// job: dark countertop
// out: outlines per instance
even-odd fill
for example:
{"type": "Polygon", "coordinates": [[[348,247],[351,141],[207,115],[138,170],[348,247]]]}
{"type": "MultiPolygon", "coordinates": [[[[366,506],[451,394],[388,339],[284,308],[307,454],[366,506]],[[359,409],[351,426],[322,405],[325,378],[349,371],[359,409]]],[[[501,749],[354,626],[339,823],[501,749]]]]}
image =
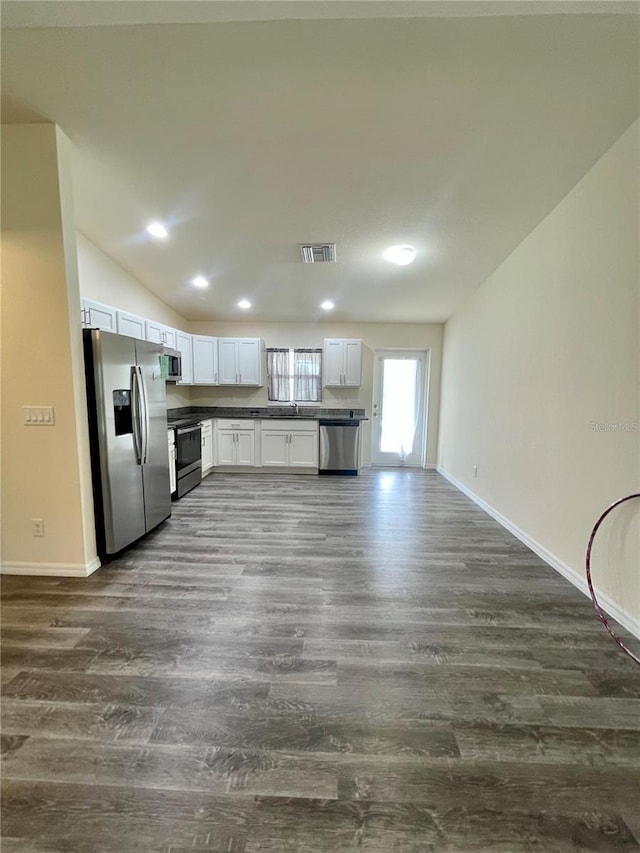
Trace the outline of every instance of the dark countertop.
{"type": "Polygon", "coordinates": [[[365,410],[356,408],[337,408],[299,407],[299,413],[295,414],[292,406],[248,407],[228,407],[222,406],[200,407],[191,406],[166,410],[169,426],[184,425],[196,423],[200,420],[212,418],[255,419],[296,419],[319,420],[324,419],[339,420],[343,419],[352,422],[359,422],[367,419],[365,415],[365,410]]]}

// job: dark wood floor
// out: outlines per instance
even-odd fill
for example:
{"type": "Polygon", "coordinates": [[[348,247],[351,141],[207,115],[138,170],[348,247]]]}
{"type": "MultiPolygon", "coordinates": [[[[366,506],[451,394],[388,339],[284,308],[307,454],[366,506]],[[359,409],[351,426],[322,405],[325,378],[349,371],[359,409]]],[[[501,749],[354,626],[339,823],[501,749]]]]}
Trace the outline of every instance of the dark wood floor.
{"type": "Polygon", "coordinates": [[[4,578],[2,583],[3,689],[3,853],[83,852],[339,853],[356,849],[376,853],[556,853],[640,850],[640,670],[619,652],[597,622],[589,601],[434,472],[380,471],[356,479],[239,475],[213,476],[175,506],[171,521],[89,580],[4,578]]]}

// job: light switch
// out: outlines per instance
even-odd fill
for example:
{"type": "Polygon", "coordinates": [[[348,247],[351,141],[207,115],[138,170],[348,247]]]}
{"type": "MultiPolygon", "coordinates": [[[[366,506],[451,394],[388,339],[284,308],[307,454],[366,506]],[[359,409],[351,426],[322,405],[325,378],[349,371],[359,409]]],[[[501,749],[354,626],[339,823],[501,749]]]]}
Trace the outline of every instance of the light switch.
{"type": "Polygon", "coordinates": [[[51,426],[55,425],[55,419],[54,408],[50,406],[38,407],[22,406],[23,416],[23,421],[25,425],[51,426]]]}

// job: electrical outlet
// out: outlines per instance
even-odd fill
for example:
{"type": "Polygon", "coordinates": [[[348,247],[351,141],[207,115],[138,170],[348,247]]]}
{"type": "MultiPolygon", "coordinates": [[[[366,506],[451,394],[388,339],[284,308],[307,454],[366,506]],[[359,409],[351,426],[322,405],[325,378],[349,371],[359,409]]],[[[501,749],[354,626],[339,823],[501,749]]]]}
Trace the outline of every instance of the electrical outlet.
{"type": "Polygon", "coordinates": [[[33,530],[32,535],[35,537],[39,537],[41,538],[45,536],[45,530],[44,519],[40,518],[33,518],[32,520],[33,530]]]}
{"type": "Polygon", "coordinates": [[[473,467],[473,477],[476,478],[477,478],[478,468],[477,464],[476,466],[475,464],[473,467]]]}

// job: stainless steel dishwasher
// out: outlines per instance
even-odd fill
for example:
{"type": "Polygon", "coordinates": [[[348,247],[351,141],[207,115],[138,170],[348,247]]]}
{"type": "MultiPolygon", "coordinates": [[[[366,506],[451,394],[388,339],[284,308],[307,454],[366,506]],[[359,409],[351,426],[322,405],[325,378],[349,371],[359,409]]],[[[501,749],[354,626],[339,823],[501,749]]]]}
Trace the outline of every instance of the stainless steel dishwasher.
{"type": "Polygon", "coordinates": [[[360,424],[358,420],[346,419],[319,419],[319,474],[334,474],[352,476],[357,476],[359,469],[359,446],[360,424]]]}

